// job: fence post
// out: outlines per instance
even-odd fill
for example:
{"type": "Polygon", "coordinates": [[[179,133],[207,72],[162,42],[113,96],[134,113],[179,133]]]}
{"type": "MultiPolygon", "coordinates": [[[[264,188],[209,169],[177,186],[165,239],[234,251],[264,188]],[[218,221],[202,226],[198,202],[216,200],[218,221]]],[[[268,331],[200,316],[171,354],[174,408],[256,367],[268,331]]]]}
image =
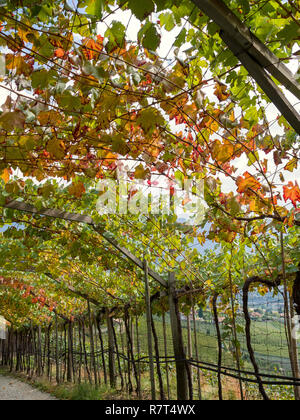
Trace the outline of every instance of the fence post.
{"type": "Polygon", "coordinates": [[[177,390],[177,400],[188,400],[188,383],[186,362],[185,360],[186,358],[183,344],[182,331],[180,317],[178,309],[178,300],[176,296],[175,285],[175,274],[170,272],[169,275],[169,298],[170,314],[170,318],[172,333],[174,351],[176,363],[177,390]]]}
{"type": "Polygon", "coordinates": [[[95,354],[94,336],[93,327],[93,323],[90,305],[90,301],[88,298],[87,302],[88,306],[88,314],[89,326],[90,344],[91,356],[91,360],[92,366],[94,373],[95,386],[97,387],[98,385],[98,375],[96,363],[95,354]]]}
{"type": "Polygon", "coordinates": [[[60,369],[59,364],[59,346],[58,327],[58,321],[57,314],[55,311],[55,353],[56,371],[56,381],[58,385],[60,382],[60,377],[59,373],[60,369]]]}
{"type": "Polygon", "coordinates": [[[67,337],[68,343],[67,362],[67,380],[68,382],[72,382],[73,378],[73,349],[72,330],[72,323],[69,321],[67,324],[67,332],[68,336],[67,337]]]}
{"type": "Polygon", "coordinates": [[[42,349],[41,336],[42,338],[41,326],[38,326],[37,333],[38,331],[38,340],[37,357],[37,376],[42,376],[42,349]]]}
{"type": "Polygon", "coordinates": [[[107,310],[106,313],[107,326],[108,334],[108,340],[109,360],[109,372],[110,384],[111,388],[115,388],[116,384],[115,369],[115,361],[114,354],[115,344],[114,339],[113,324],[113,320],[109,315],[109,310],[107,310]]]}
{"type": "Polygon", "coordinates": [[[136,343],[138,359],[137,370],[138,368],[138,398],[141,399],[141,367],[140,360],[141,354],[140,341],[139,332],[138,321],[138,317],[137,315],[135,319],[136,333],[136,343]]]}
{"type": "Polygon", "coordinates": [[[149,356],[150,372],[151,390],[152,400],[156,400],[155,385],[154,362],[153,356],[152,339],[151,313],[151,309],[150,292],[149,286],[148,269],[147,263],[144,259],[145,286],[145,290],[146,310],[147,323],[148,351],[149,356]]]}

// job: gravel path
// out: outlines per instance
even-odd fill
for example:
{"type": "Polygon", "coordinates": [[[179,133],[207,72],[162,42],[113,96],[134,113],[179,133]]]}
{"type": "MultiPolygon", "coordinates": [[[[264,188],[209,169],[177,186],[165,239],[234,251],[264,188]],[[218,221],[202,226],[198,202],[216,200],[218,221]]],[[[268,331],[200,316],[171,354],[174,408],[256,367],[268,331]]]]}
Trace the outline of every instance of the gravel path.
{"type": "Polygon", "coordinates": [[[13,378],[0,375],[0,400],[55,400],[55,398],[50,395],[37,390],[29,385],[13,378]]]}

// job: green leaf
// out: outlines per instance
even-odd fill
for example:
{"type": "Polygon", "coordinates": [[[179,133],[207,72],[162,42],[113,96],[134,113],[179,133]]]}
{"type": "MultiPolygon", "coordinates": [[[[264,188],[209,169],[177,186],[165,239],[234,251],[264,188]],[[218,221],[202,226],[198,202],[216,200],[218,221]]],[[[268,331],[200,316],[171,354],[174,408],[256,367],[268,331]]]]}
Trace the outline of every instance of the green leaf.
{"type": "Polygon", "coordinates": [[[59,100],[58,100],[61,107],[62,107],[66,110],[78,110],[81,106],[81,104],[80,97],[77,97],[70,94],[70,92],[66,91],[59,97],[59,100]]]}
{"type": "Polygon", "coordinates": [[[38,17],[41,21],[46,22],[49,17],[51,17],[52,13],[52,9],[50,7],[41,5],[34,5],[31,9],[31,14],[33,17],[38,16],[38,17]]]}
{"type": "Polygon", "coordinates": [[[65,153],[64,149],[60,140],[56,138],[54,138],[50,140],[47,145],[47,151],[54,157],[58,159],[62,159],[65,155],[65,153]]]}
{"type": "Polygon", "coordinates": [[[240,3],[242,7],[244,13],[247,14],[250,12],[250,4],[248,0],[240,0],[240,3]]]}
{"type": "Polygon", "coordinates": [[[84,64],[83,69],[83,70],[86,74],[91,75],[92,75],[101,82],[109,77],[109,73],[105,71],[103,67],[101,66],[95,66],[91,63],[88,61],[84,64]]]}
{"type": "Polygon", "coordinates": [[[112,151],[121,155],[125,156],[130,150],[129,146],[126,143],[120,136],[116,136],[113,140],[112,147],[112,151]]]}
{"type": "Polygon", "coordinates": [[[233,197],[228,200],[228,206],[229,206],[231,211],[233,215],[235,215],[241,212],[241,206],[237,200],[236,197],[233,197]]]}
{"type": "Polygon", "coordinates": [[[284,27],[277,35],[278,39],[282,40],[283,38],[285,43],[285,44],[289,44],[291,40],[295,39],[300,36],[300,28],[298,24],[298,23],[293,21],[284,27]]]}
{"type": "Polygon", "coordinates": [[[160,43],[161,37],[158,33],[154,25],[155,24],[151,24],[150,28],[148,29],[143,38],[142,43],[142,44],[146,49],[154,51],[159,47],[160,43]]]}
{"type": "Polygon", "coordinates": [[[161,14],[159,17],[161,26],[165,26],[165,28],[167,31],[171,31],[175,27],[176,23],[175,22],[173,13],[167,12],[168,13],[161,14]]]}
{"type": "Polygon", "coordinates": [[[152,0],[129,0],[128,5],[128,6],[136,17],[141,21],[145,19],[152,13],[153,13],[155,9],[154,4],[152,0]]]}
{"type": "Polygon", "coordinates": [[[255,162],[259,161],[259,156],[258,152],[250,152],[248,155],[248,166],[252,166],[255,162]]]}
{"type": "Polygon", "coordinates": [[[258,119],[257,111],[256,107],[251,107],[246,111],[245,116],[245,120],[249,121],[250,124],[253,125],[257,123],[258,119]]]}
{"type": "Polygon", "coordinates": [[[102,0],[90,0],[90,3],[86,9],[86,13],[90,15],[92,15],[100,19],[102,18],[102,14],[104,3],[104,1],[102,0]]]}
{"type": "Polygon", "coordinates": [[[170,0],[154,0],[155,5],[156,3],[156,9],[157,7],[156,11],[158,12],[166,9],[170,6],[170,0]]]}
{"type": "Polygon", "coordinates": [[[174,43],[174,46],[179,48],[185,43],[186,37],[187,32],[185,28],[183,28],[180,32],[178,36],[177,35],[176,39],[174,43]]]}
{"type": "Polygon", "coordinates": [[[116,47],[120,47],[124,44],[125,38],[125,31],[126,31],[125,27],[121,22],[117,21],[114,20],[110,26],[105,33],[105,36],[108,37],[109,41],[108,45],[106,47],[108,51],[110,51],[116,47]]]}
{"type": "Polygon", "coordinates": [[[54,47],[44,35],[39,41],[40,49],[39,47],[38,53],[43,57],[39,57],[42,61],[44,56],[46,58],[52,57],[54,54],[54,47]]]}
{"type": "Polygon", "coordinates": [[[33,150],[36,145],[36,141],[35,141],[34,137],[29,135],[30,136],[21,136],[19,142],[20,147],[21,147],[27,150],[28,151],[33,150]]]}
{"type": "Polygon", "coordinates": [[[54,81],[53,75],[56,73],[53,71],[48,71],[44,69],[43,70],[39,70],[34,72],[31,77],[32,82],[32,86],[34,89],[38,88],[43,89],[49,86],[50,83],[54,81]]]}
{"type": "Polygon", "coordinates": [[[157,125],[161,125],[164,124],[164,119],[160,113],[154,108],[149,108],[140,112],[139,116],[137,119],[137,124],[140,125],[144,132],[148,133],[152,131],[156,128],[157,125]]]}

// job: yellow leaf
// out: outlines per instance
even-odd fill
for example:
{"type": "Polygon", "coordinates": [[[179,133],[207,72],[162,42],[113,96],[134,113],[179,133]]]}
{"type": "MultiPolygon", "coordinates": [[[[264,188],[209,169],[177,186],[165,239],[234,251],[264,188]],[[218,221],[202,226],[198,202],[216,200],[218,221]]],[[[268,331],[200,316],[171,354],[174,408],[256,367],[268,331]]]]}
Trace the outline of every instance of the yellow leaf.
{"type": "Polygon", "coordinates": [[[213,143],[212,150],[212,156],[215,160],[219,162],[224,163],[231,160],[234,156],[235,147],[234,146],[230,141],[226,140],[222,143],[218,140],[217,140],[213,143]]]}
{"type": "Polygon", "coordinates": [[[289,171],[292,172],[293,172],[293,170],[297,168],[298,164],[297,158],[294,158],[288,162],[284,168],[284,169],[289,171]]]}
{"type": "Polygon", "coordinates": [[[200,245],[203,245],[205,243],[206,239],[204,234],[200,234],[198,237],[198,241],[200,245]]]}
{"type": "Polygon", "coordinates": [[[149,174],[149,169],[145,169],[141,163],[140,165],[136,167],[134,176],[136,180],[137,179],[146,179],[149,174]]]}
{"type": "Polygon", "coordinates": [[[27,29],[25,30],[20,27],[18,29],[18,34],[21,40],[25,42],[30,42],[27,37],[29,34],[33,34],[33,32],[29,32],[27,29]]]}
{"type": "Polygon", "coordinates": [[[24,58],[19,54],[13,55],[15,54],[7,54],[6,57],[6,66],[8,70],[11,70],[16,69],[16,74],[19,75],[24,74],[25,76],[29,76],[32,72],[33,69],[31,65],[26,62],[24,58]]]}

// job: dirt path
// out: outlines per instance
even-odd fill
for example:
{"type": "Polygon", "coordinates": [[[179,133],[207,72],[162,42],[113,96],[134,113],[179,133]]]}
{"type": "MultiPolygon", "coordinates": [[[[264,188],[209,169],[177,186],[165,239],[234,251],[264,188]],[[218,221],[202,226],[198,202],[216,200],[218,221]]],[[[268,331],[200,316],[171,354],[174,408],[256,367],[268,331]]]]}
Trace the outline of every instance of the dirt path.
{"type": "Polygon", "coordinates": [[[37,390],[29,385],[13,378],[6,376],[0,375],[0,400],[55,400],[55,398],[50,395],[37,390]]]}

